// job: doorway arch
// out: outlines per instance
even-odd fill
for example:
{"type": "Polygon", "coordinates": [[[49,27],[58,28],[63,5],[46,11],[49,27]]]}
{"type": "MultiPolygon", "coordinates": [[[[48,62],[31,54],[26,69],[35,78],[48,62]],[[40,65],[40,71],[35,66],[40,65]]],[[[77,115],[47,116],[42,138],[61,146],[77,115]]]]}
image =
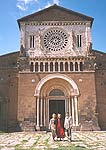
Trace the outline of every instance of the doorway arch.
{"type": "Polygon", "coordinates": [[[52,89],[49,94],[49,121],[50,119],[51,118],[53,113],[58,114],[58,113],[62,115],[63,119],[65,116],[65,95],[63,91],[59,89],[55,88],[57,89],[52,89]]]}
{"type": "Polygon", "coordinates": [[[57,113],[61,113],[59,112],[60,110],[64,117],[65,116],[65,112],[68,111],[69,111],[70,114],[72,114],[73,120],[73,125],[78,125],[78,113],[77,102],[79,94],[79,90],[77,84],[69,77],[65,75],[59,74],[51,74],[53,75],[48,75],[41,79],[37,86],[36,87],[34,96],[35,94],[36,98],[36,115],[37,120],[36,123],[38,127],[43,126],[44,126],[48,127],[49,123],[49,121],[50,117],[54,110],[57,113]],[[56,106],[57,108],[56,110],[52,108],[52,105],[56,106]],[[62,105],[61,111],[59,106],[59,104],[60,105],[62,105]],[[51,113],[50,110],[50,109],[52,109],[51,113]]]}

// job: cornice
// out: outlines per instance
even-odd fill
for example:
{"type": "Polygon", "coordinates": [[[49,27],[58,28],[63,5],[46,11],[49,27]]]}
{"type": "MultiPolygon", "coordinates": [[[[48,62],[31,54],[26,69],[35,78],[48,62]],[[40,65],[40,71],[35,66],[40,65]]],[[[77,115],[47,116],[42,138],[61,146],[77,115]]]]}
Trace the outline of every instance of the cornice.
{"type": "Polygon", "coordinates": [[[52,58],[46,57],[47,58],[41,57],[29,58],[30,61],[80,61],[84,60],[88,60],[92,59],[85,56],[73,56],[71,57],[64,57],[60,58],[56,57],[52,58]]]}
{"type": "Polygon", "coordinates": [[[88,21],[38,21],[40,22],[34,21],[30,21],[28,22],[22,22],[21,25],[25,25],[36,26],[66,26],[79,25],[86,25],[91,23],[88,21]]]}

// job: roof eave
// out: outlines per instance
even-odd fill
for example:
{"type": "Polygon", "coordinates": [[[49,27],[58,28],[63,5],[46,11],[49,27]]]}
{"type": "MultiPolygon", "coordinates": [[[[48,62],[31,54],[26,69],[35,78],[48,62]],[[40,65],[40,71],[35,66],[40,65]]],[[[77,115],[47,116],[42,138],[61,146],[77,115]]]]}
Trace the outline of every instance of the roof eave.
{"type": "MultiPolygon", "coordinates": [[[[47,8],[34,13],[27,16],[21,18],[17,20],[19,28],[20,28],[20,22],[23,21],[24,21],[29,18],[33,15],[35,15],[45,12],[43,11],[48,11],[50,9],[54,7],[54,8],[58,8],[68,12],[77,14],[84,17],[85,19],[86,17],[86,20],[91,22],[91,28],[93,23],[94,18],[88,16],[74,11],[72,10],[70,10],[66,8],[59,6],[55,4],[47,8]]],[[[67,19],[67,21],[68,21],[68,20],[67,19]]]]}

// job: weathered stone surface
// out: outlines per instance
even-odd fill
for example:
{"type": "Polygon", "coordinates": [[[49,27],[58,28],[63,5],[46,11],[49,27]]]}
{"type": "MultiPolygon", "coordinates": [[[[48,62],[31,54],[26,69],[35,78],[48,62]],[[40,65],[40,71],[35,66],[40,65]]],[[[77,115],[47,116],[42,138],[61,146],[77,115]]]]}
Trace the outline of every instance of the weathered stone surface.
{"type": "MultiPolygon", "coordinates": [[[[70,107],[64,110],[64,114],[69,108],[72,115],[72,98],[77,95],[78,103],[78,112],[79,126],[75,129],[82,130],[99,130],[99,125],[102,130],[106,130],[106,54],[92,49],[91,33],[91,27],[93,19],[86,16],[77,14],[73,12],[57,6],[53,6],[52,9],[46,9],[46,11],[42,11],[42,14],[39,13],[33,15],[39,18],[37,23],[30,15],[26,20],[25,24],[23,19],[19,21],[21,34],[20,41],[20,52],[16,52],[0,56],[0,129],[8,131],[18,131],[22,130],[27,131],[34,131],[36,126],[37,122],[39,122],[39,128],[43,130],[48,128],[49,121],[50,117],[49,110],[49,100],[53,98],[56,100],[57,96],[49,97],[49,93],[54,89],[60,89],[65,95],[63,99],[68,101],[70,98],[70,107]],[[63,50],[55,51],[51,50],[51,52],[46,50],[44,44],[44,36],[46,32],[50,32],[52,28],[56,31],[57,28],[60,33],[61,29],[68,33],[67,34],[66,43],[69,44],[61,49],[63,50]],[[67,63],[67,66],[63,71],[59,70],[60,64],[58,64],[56,72],[56,66],[54,64],[62,62],[63,64],[67,63]],[[40,106],[43,100],[43,106],[46,105],[45,109],[40,107],[38,115],[37,114],[37,97],[40,100],[38,105],[40,106]],[[37,61],[39,69],[38,71],[30,70],[31,62],[34,66],[37,61]],[[81,35],[82,43],[81,47],[78,47],[77,39],[77,35],[81,35]],[[70,62],[72,63],[75,69],[75,64],[77,64],[76,70],[68,70],[70,62]],[[73,84],[76,85],[79,92],[76,93],[72,85],[68,83],[73,80],[73,84]],[[55,71],[50,71],[50,65],[51,61],[55,67],[54,66],[55,71]],[[57,73],[60,76],[67,76],[68,81],[63,78],[56,78],[57,73]],[[30,36],[33,36],[33,48],[29,47],[31,46],[30,36]],[[78,71],[78,68],[81,61],[83,69],[78,71]],[[48,62],[49,69],[47,71],[44,63],[48,62]],[[52,79],[48,79],[48,75],[54,75],[55,78],[52,79]],[[40,91],[35,89],[41,83],[40,91]],[[53,20],[50,22],[45,22],[48,18],[53,20]],[[48,17],[43,14],[43,12],[48,13],[48,17]],[[48,80],[45,82],[42,81],[47,77],[48,80]],[[49,17],[53,14],[56,18],[49,17]],[[45,20],[38,22],[41,18],[45,20]],[[41,116],[44,115],[45,110],[45,118],[41,116]],[[59,12],[60,12],[59,17],[57,12],[59,12]],[[29,22],[30,18],[33,21],[29,22]],[[40,66],[43,61],[43,66],[40,66]],[[50,13],[54,11],[54,14],[50,13]],[[38,91],[39,95],[36,94],[38,91]],[[40,116],[39,119],[36,117],[40,116]],[[55,20],[57,18],[60,20],[55,20]]],[[[54,35],[52,41],[54,45],[60,43],[61,39],[58,40],[57,36],[54,35]]]]}
{"type": "Polygon", "coordinates": [[[38,132],[34,132],[32,133],[26,132],[6,134],[5,133],[1,134],[0,135],[0,149],[3,150],[7,150],[24,149],[22,150],[38,149],[42,150],[45,149],[57,149],[61,148],[61,147],[65,149],[69,148],[70,149],[74,147],[74,149],[81,148],[85,150],[89,149],[96,150],[105,150],[106,148],[106,132],[80,132],[72,131],[72,142],[69,142],[67,138],[65,137],[64,141],[60,141],[56,139],[56,141],[53,141],[51,137],[51,133],[38,132]]]}

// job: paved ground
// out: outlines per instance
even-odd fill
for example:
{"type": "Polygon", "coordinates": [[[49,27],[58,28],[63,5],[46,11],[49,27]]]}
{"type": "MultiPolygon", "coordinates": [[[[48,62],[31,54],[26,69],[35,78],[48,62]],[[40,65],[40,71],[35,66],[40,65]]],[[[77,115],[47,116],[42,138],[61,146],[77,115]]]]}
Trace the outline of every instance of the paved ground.
{"type": "Polygon", "coordinates": [[[106,150],[106,132],[75,132],[75,130],[72,134],[72,142],[69,142],[66,137],[64,140],[65,141],[58,141],[60,140],[53,141],[51,137],[51,133],[49,131],[48,133],[42,132],[28,133],[24,132],[10,133],[0,133],[0,150],[44,150],[42,149],[51,150],[106,150]]]}

